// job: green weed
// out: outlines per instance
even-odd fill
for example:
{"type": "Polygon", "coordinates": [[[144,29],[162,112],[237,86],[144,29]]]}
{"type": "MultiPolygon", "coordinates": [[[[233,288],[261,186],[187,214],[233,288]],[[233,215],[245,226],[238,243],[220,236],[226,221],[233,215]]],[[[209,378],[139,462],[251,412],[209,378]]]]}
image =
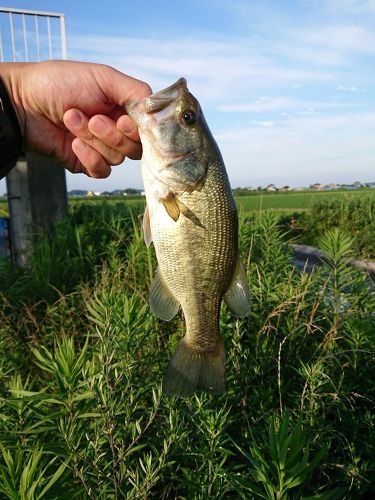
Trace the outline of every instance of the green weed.
{"type": "Polygon", "coordinates": [[[327,233],[320,244],[326,255],[325,266],[311,274],[301,273],[291,264],[291,252],[275,215],[267,212],[240,221],[240,248],[252,294],[252,312],[248,318],[236,320],[223,305],[219,322],[227,350],[228,394],[218,397],[202,394],[189,398],[172,398],[161,394],[161,379],[171,354],[184,329],[181,317],[162,323],[149,311],[148,292],[155,265],[155,254],[144,245],[138,219],[143,207],[78,205],[68,219],[59,225],[52,240],[41,241],[26,272],[5,265],[1,268],[0,331],[0,491],[3,498],[164,498],[195,499],[218,498],[355,498],[375,492],[374,352],[374,293],[365,274],[346,265],[353,254],[353,237],[338,229],[327,233]]]}

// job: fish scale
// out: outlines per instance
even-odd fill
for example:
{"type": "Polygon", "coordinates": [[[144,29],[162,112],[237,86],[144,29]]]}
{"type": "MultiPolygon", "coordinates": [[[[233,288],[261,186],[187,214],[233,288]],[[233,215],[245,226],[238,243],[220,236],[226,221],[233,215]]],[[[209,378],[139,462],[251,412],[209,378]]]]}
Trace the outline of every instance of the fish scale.
{"type": "MultiPolygon", "coordinates": [[[[218,163],[214,163],[208,167],[207,178],[201,190],[181,195],[181,200],[201,221],[203,228],[196,225],[189,219],[181,216],[177,222],[161,224],[159,217],[151,218],[151,231],[158,262],[165,280],[175,297],[181,305],[187,327],[187,337],[190,343],[198,348],[207,345],[217,349],[219,340],[219,330],[218,326],[220,305],[222,297],[229,285],[237,258],[237,217],[234,201],[229,188],[229,184],[218,163]]],[[[147,204],[150,201],[146,189],[147,204]]]]}
{"type": "Polygon", "coordinates": [[[246,274],[238,259],[238,223],[236,207],[221,154],[209,130],[198,102],[189,92],[184,79],[180,79],[177,83],[141,101],[127,106],[127,112],[138,125],[143,148],[142,169],[147,205],[144,221],[145,240],[148,245],[153,240],[159,267],[150,291],[150,307],[161,319],[170,320],[181,307],[186,324],[186,332],[168,366],[163,381],[163,392],[175,395],[189,395],[198,390],[214,393],[225,392],[225,351],[219,328],[220,309],[223,298],[232,312],[238,316],[246,316],[250,310],[250,296],[246,274]]]}

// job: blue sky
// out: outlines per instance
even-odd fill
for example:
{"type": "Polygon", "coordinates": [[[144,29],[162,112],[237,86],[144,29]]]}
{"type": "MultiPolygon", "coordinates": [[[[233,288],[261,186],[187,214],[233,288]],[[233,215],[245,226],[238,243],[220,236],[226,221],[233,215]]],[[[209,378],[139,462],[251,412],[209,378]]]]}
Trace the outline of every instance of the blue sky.
{"type": "MultiPolygon", "coordinates": [[[[11,1],[12,7],[63,12],[66,16],[69,59],[108,63],[128,74],[147,81],[156,92],[184,75],[187,79],[190,90],[199,99],[211,129],[223,154],[232,186],[257,186],[272,183],[278,185],[305,186],[315,182],[375,181],[375,0],[203,0],[131,2],[127,1],[95,2],[82,1],[24,1],[11,1]]],[[[79,175],[67,175],[69,189],[82,188],[98,191],[142,186],[138,162],[126,161],[122,166],[114,167],[112,176],[105,180],[91,180],[79,175]]]]}

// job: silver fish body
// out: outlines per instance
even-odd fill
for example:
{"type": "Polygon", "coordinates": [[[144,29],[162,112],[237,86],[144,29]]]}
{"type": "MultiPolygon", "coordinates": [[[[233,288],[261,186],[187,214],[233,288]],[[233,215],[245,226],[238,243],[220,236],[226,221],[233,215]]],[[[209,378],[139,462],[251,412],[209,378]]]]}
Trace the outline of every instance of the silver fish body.
{"type": "Polygon", "coordinates": [[[200,389],[213,393],[225,392],[225,351],[219,328],[220,305],[223,299],[235,315],[244,316],[250,312],[250,296],[246,276],[238,258],[238,228],[237,211],[221,154],[208,128],[198,101],[188,92],[185,79],[181,79],[172,86],[126,108],[129,115],[138,125],[143,147],[142,169],[147,205],[144,221],[145,240],[148,245],[153,241],[159,266],[150,291],[150,307],[161,319],[170,320],[176,314],[181,306],[186,323],[186,332],[167,369],[163,383],[164,392],[177,395],[188,395],[200,389]]]}

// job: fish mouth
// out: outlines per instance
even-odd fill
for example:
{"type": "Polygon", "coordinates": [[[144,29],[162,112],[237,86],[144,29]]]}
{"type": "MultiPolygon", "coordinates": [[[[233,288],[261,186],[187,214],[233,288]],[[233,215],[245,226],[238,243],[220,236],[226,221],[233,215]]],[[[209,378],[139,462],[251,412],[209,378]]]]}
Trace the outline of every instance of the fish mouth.
{"type": "Polygon", "coordinates": [[[173,102],[187,92],[187,82],[185,78],[181,78],[170,86],[160,91],[149,96],[144,99],[144,107],[146,112],[151,114],[156,113],[163,110],[169,106],[173,102]]]}
{"type": "Polygon", "coordinates": [[[172,166],[181,161],[183,161],[192,156],[193,156],[194,152],[195,151],[188,151],[190,152],[182,153],[174,153],[168,155],[170,160],[168,167],[172,166]]]}

